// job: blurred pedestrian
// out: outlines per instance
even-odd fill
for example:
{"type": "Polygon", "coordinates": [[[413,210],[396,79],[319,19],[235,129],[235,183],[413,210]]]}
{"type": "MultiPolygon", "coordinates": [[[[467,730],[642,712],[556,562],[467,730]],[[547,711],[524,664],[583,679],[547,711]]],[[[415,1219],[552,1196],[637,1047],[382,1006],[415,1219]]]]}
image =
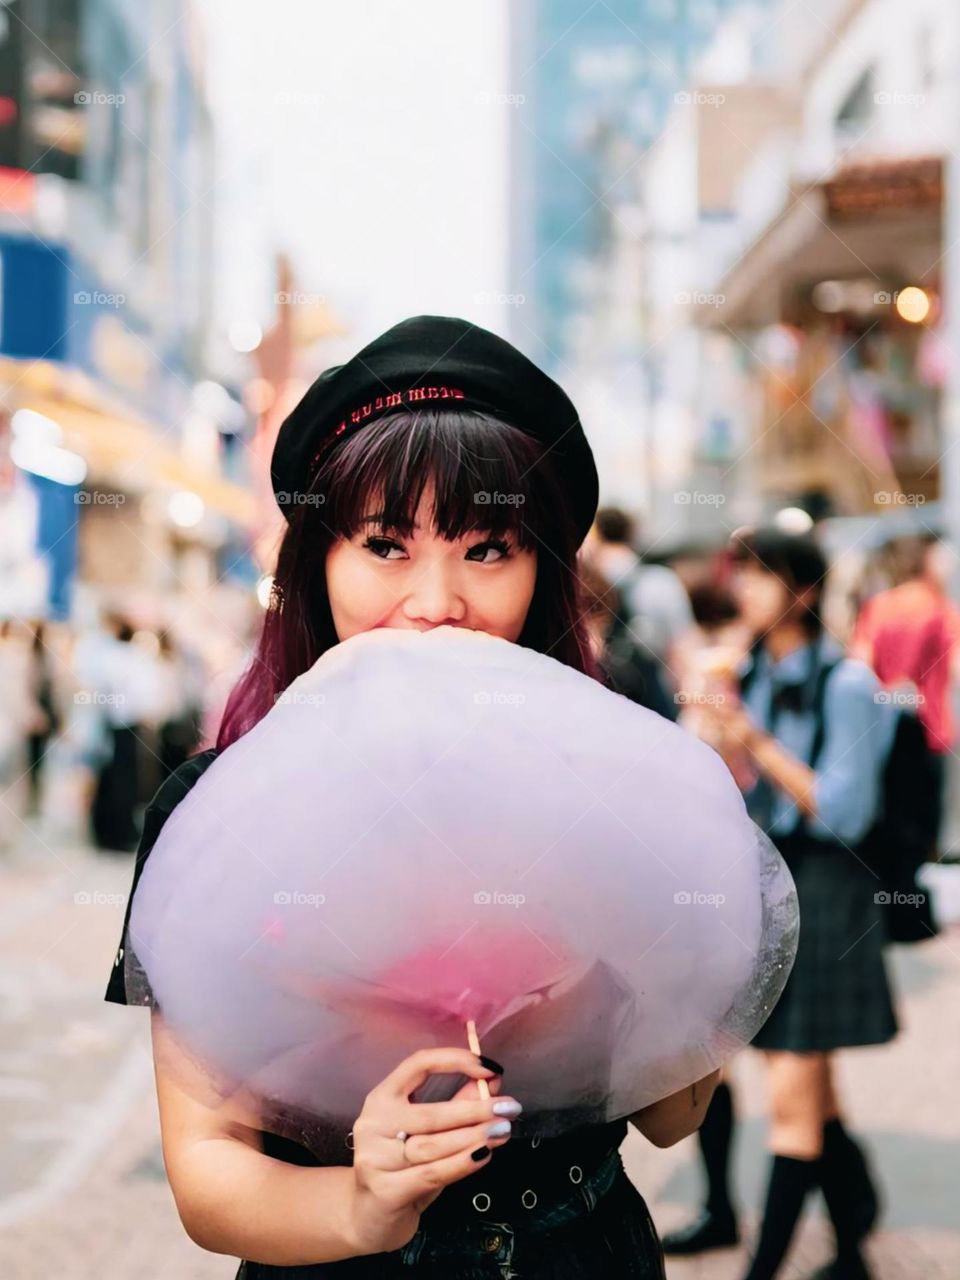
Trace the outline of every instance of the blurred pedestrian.
{"type": "Polygon", "coordinates": [[[585,564],[578,569],[584,603],[584,619],[594,657],[607,684],[617,692],[671,720],[677,719],[678,705],[664,686],[660,666],[643,646],[636,642],[624,621],[619,593],[597,570],[585,564]]]}
{"type": "Polygon", "coordinates": [[[57,701],[52,659],[47,644],[47,633],[43,621],[33,624],[30,657],[30,695],[36,710],[34,722],[27,738],[28,775],[31,813],[40,813],[42,806],[42,784],[46,769],[46,757],[51,742],[61,730],[62,718],[57,701]]]}
{"type": "Polygon", "coordinates": [[[635,548],[636,531],[632,517],[620,507],[609,506],[598,509],[589,556],[595,567],[620,594],[627,626],[635,642],[643,645],[661,666],[664,683],[672,693],[676,688],[674,648],[693,625],[693,615],[688,593],[676,573],[668,566],[646,563],[635,548]]]}
{"type": "Polygon", "coordinates": [[[159,750],[162,781],[192,755],[199,743],[202,711],[196,662],[189,659],[168,629],[162,629],[158,638],[158,673],[160,684],[160,699],[159,750]]]}
{"type": "Polygon", "coordinates": [[[898,584],[873,596],[864,606],[857,621],[851,643],[851,652],[871,666],[886,690],[901,690],[901,700],[916,699],[916,713],[926,732],[928,768],[933,771],[931,792],[935,795],[936,814],[931,817],[932,826],[939,830],[943,804],[945,766],[956,736],[952,702],[953,667],[960,633],[960,612],[947,596],[947,549],[936,535],[899,540],[893,549],[898,584]]]}
{"type": "Polygon", "coordinates": [[[125,616],[113,614],[109,617],[107,634],[102,638],[97,657],[95,687],[87,694],[97,706],[106,729],[107,747],[98,771],[91,809],[91,826],[96,847],[107,850],[134,851],[139,837],[137,814],[140,785],[140,748],[145,728],[159,708],[159,680],[155,659],[142,651],[134,641],[134,630],[125,616]]]}
{"type": "MultiPolygon", "coordinates": [[[[821,631],[820,602],[827,565],[813,537],[764,528],[736,536],[734,594],[755,639],[743,677],[742,702],[724,701],[708,707],[721,741],[735,754],[747,750],[758,778],[746,796],[749,809],[782,851],[794,876],[800,901],[801,925],[797,959],[781,999],[753,1043],[765,1053],[770,1089],[772,1160],[762,1224],[746,1280],[769,1280],[779,1272],[809,1192],[822,1189],[836,1236],[836,1258],[818,1275],[836,1280],[860,1280],[868,1274],[859,1246],[875,1220],[879,1200],[861,1149],[845,1129],[834,1077],[833,1054],[839,1048],[886,1043],[896,1034],[897,1024],[883,958],[884,936],[875,876],[857,853],[881,811],[883,767],[890,748],[893,718],[878,697],[879,683],[864,663],[849,658],[821,631]]],[[[722,1114],[712,1168],[724,1170],[732,1129],[729,1115],[722,1114]]],[[[717,1242],[708,1214],[698,1222],[699,1236],[673,1252],[693,1252],[717,1242]]],[[[718,1106],[728,1112],[730,1098],[721,1090],[718,1106]]]]}
{"type": "Polygon", "coordinates": [[[2,795],[0,806],[0,849],[10,845],[25,807],[23,779],[28,775],[28,740],[41,723],[41,711],[34,697],[30,676],[31,658],[29,643],[22,626],[9,619],[1,619],[0,624],[0,791],[2,795]]]}

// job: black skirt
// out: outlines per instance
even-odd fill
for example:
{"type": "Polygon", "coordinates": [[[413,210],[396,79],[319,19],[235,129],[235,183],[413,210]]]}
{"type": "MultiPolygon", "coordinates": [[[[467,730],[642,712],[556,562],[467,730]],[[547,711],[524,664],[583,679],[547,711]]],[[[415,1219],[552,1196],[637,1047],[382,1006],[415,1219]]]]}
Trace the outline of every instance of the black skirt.
{"type": "Polygon", "coordinates": [[[883,885],[854,852],[844,846],[804,837],[779,840],[774,836],[796,882],[800,913],[799,941],[795,963],[780,1000],[751,1044],[759,1049],[812,1052],[886,1043],[898,1030],[884,958],[885,931],[882,909],[875,899],[883,885]]]}
{"type": "MultiPolygon", "coordinates": [[[[444,1208],[447,1191],[422,1215],[420,1229],[409,1243],[398,1250],[336,1262],[284,1268],[244,1261],[237,1274],[237,1280],[382,1280],[392,1277],[422,1280],[584,1280],[666,1280],[662,1249],[646,1204],[625,1173],[618,1150],[614,1149],[597,1166],[562,1194],[537,1199],[528,1191],[511,1209],[483,1199],[467,1217],[458,1194],[453,1212],[444,1208]]],[[[472,1177],[454,1188],[474,1183],[472,1177]]]]}

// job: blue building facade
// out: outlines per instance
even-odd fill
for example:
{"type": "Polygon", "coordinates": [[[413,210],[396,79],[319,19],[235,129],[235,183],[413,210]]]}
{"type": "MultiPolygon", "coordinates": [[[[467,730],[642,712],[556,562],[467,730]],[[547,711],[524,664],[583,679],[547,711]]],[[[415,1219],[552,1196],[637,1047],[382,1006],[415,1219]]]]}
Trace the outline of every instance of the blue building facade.
{"type": "MultiPolygon", "coordinates": [[[[112,431],[123,432],[124,417],[148,426],[175,451],[196,381],[203,376],[204,338],[212,307],[212,212],[205,196],[214,180],[212,128],[203,91],[198,28],[188,0],[9,0],[0,7],[0,382],[14,387],[21,404],[35,379],[66,404],[82,380],[84,413],[108,415],[112,431]]],[[[37,483],[43,544],[64,553],[72,571],[80,502],[64,502],[55,482],[37,483]]],[[[62,565],[51,565],[51,615],[64,616],[69,606],[62,565]]]]}
{"type": "Polygon", "coordinates": [[[639,161],[660,132],[677,95],[688,89],[693,61],[707,46],[723,16],[741,2],[737,0],[511,0],[510,92],[517,101],[511,120],[511,208],[510,291],[523,294],[526,302],[513,337],[532,357],[559,373],[570,359],[578,317],[589,309],[592,266],[608,246],[614,209],[621,203],[637,203],[639,161]]]}

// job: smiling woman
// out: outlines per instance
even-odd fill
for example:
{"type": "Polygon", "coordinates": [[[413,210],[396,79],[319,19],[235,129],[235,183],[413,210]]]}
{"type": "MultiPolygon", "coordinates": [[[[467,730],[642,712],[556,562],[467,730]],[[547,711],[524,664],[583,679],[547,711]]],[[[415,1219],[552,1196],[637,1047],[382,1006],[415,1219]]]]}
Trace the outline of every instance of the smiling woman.
{"type": "Polygon", "coordinates": [[[435,532],[435,496],[432,487],[424,491],[418,520],[408,535],[390,530],[379,513],[365,517],[363,529],[349,540],[341,539],[327,554],[327,582],[333,621],[340,639],[379,627],[426,629],[441,625],[461,626],[517,641],[521,635],[533,594],[537,567],[536,551],[520,547],[513,532],[490,536],[474,531],[459,538],[445,539],[435,532]]]}
{"type": "Polygon", "coordinates": [[[575,407],[557,383],[505,340],[460,318],[420,315],[397,324],[345,363],[322,372],[282,425],[271,463],[273,488],[289,526],[278,552],[272,599],[253,663],[229,699],[216,745],[222,750],[258,722],[292,681],[345,636],[377,625],[432,626],[438,610],[456,617],[459,625],[489,630],[597,675],[578,604],[576,555],[597,510],[597,470],[575,407]],[[413,393],[455,387],[456,397],[418,400],[413,393]],[[497,548],[477,549],[483,540],[504,543],[504,564],[489,563],[497,548]],[[408,540],[404,550],[387,552],[373,537],[408,540]],[[406,557],[403,569],[390,561],[406,557]]]}
{"type": "Polygon", "coordinates": [[[535,437],[480,408],[396,408],[346,436],[322,458],[307,493],[317,500],[288,507],[290,523],[279,552],[272,596],[255,662],[228,702],[218,744],[221,750],[261,719],[282,691],[332,645],[359,632],[382,626],[422,629],[445,624],[486,631],[550,655],[579,670],[595,673],[579,608],[575,567],[579,531],[571,515],[571,503],[552,455],[535,437]]]}
{"type": "MultiPolygon", "coordinates": [[[[583,621],[575,558],[598,505],[596,468],[575,408],[559,386],[506,341],[457,318],[422,315],[395,325],[345,364],[322,372],[281,428],[270,467],[274,491],[288,525],[278,553],[273,589],[256,654],[228,701],[216,748],[176,770],[150,807],[108,1000],[136,998],[123,975],[138,938],[127,934],[139,874],[165,820],[213,760],[266,718],[285,691],[337,645],[378,629],[428,631],[449,626],[484,633],[551,657],[580,673],[597,677],[583,621]],[[447,387],[458,395],[430,397],[429,389],[447,387]]],[[[367,1093],[346,1144],[329,1153],[272,1130],[257,1098],[231,1097],[229,1106],[207,1105],[179,1086],[191,1076],[157,1006],[152,1031],[165,1162],[181,1219],[192,1238],[209,1250],[242,1256],[245,1280],[292,1277],[405,1275],[464,1280],[475,1275],[588,1278],[598,1276],[663,1280],[663,1256],[644,1201],[625,1175],[618,1150],[630,1121],[657,1146],[674,1143],[698,1127],[716,1081],[713,1074],[633,1115],[581,1126],[554,1137],[511,1135],[523,1105],[508,1094],[511,1070],[460,1045],[418,1049],[367,1093]],[[422,1086],[450,1073],[464,1077],[459,1092],[443,1101],[412,1100],[422,1086]]],[[[320,805],[317,838],[330,840],[331,813],[320,805]]],[[[182,823],[168,831],[166,843],[187,852],[182,823]]],[[[230,847],[230,876],[243,877],[245,862],[230,847]]],[[[351,702],[350,714],[377,732],[370,715],[351,702]]],[[[465,810],[463,838],[476,828],[476,815],[465,810]]],[[[391,910],[409,917],[410,903],[390,901],[391,910]]],[[[257,733],[240,750],[257,752],[257,733]]]]}

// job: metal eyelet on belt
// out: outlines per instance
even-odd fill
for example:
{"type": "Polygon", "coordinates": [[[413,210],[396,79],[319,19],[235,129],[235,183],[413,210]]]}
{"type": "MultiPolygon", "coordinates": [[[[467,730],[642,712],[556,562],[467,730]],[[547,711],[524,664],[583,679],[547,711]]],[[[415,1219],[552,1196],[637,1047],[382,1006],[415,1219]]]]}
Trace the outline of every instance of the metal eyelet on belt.
{"type": "Polygon", "coordinates": [[[346,1145],[350,1150],[354,1149],[353,1131],[350,1131],[347,1135],[344,1140],[346,1145]]]}
{"type": "Polygon", "coordinates": [[[472,1200],[473,1205],[478,1212],[485,1212],[490,1209],[492,1201],[490,1196],[486,1193],[481,1192],[475,1194],[472,1200]],[[482,1205],[477,1203],[481,1199],[486,1202],[482,1205]]]}
{"type": "Polygon", "coordinates": [[[532,1209],[537,1204],[538,1198],[535,1192],[531,1189],[526,1189],[521,1196],[521,1202],[525,1208],[532,1209]],[[533,1197],[528,1203],[527,1197],[533,1197]]]}
{"type": "Polygon", "coordinates": [[[535,1149],[539,1146],[542,1140],[541,1135],[537,1135],[532,1138],[531,1143],[531,1147],[535,1149]]]}
{"type": "Polygon", "coordinates": [[[583,1172],[580,1166],[575,1165],[570,1167],[569,1172],[570,1181],[578,1185],[583,1179],[583,1172]]]}

